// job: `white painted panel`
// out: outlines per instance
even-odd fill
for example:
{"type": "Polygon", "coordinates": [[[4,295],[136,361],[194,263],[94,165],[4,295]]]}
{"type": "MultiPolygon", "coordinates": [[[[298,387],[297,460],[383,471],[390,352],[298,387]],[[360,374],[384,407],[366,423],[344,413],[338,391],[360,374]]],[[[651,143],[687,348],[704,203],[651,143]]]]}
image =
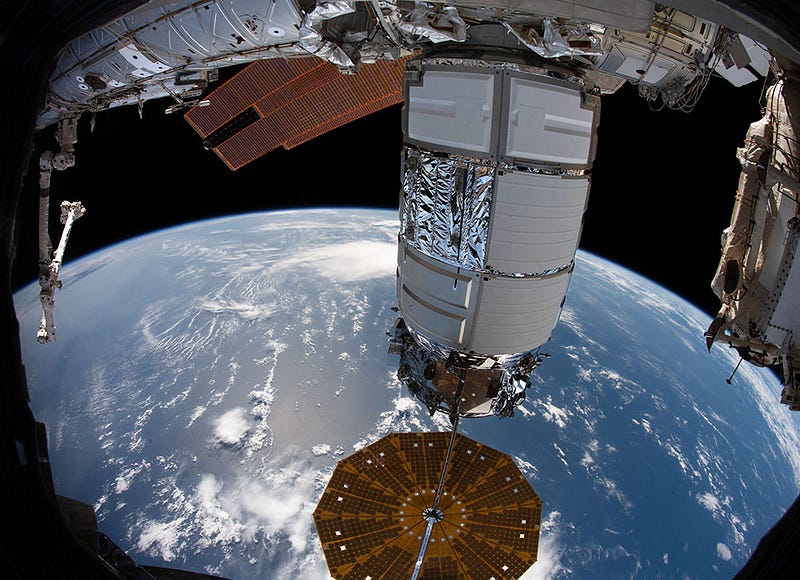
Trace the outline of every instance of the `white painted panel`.
{"type": "Polygon", "coordinates": [[[423,261],[407,253],[404,257],[401,270],[403,284],[415,290],[418,294],[423,293],[429,296],[433,296],[442,301],[457,307],[468,308],[472,282],[469,278],[447,270],[436,265],[433,260],[423,261]]]}
{"type": "Polygon", "coordinates": [[[769,70],[771,55],[767,49],[746,36],[740,34],[739,37],[751,60],[750,66],[762,76],[766,76],[769,70]]]}
{"type": "Polygon", "coordinates": [[[428,144],[483,153],[490,152],[493,108],[494,74],[429,70],[424,73],[422,86],[410,86],[407,107],[407,137],[412,140],[428,144]]]}
{"type": "MultiPolygon", "coordinates": [[[[795,257],[782,294],[771,320],[771,324],[791,331],[794,345],[800,344],[800,260],[795,257]]],[[[766,338],[776,344],[781,345],[786,333],[770,327],[766,333],[766,338]]]]}
{"type": "Polygon", "coordinates": [[[528,279],[498,278],[482,281],[477,312],[471,331],[472,340],[469,348],[479,353],[508,354],[522,352],[536,348],[548,341],[560,315],[562,304],[568,288],[571,273],[566,271],[560,275],[544,279],[528,279]]]}
{"type": "Polygon", "coordinates": [[[435,305],[436,300],[430,301],[416,294],[406,286],[401,286],[399,294],[399,306],[409,326],[415,330],[439,342],[455,347],[461,346],[464,338],[465,318],[461,315],[435,305]]]}
{"type": "Polygon", "coordinates": [[[401,242],[398,247],[398,296],[399,306],[408,325],[415,330],[438,342],[460,349],[468,339],[469,319],[474,311],[474,288],[479,279],[479,275],[444,263],[410,248],[401,242]]]}
{"type": "MultiPolygon", "coordinates": [[[[790,235],[789,220],[796,216],[797,204],[786,197],[782,197],[779,202],[778,214],[773,226],[765,259],[758,281],[771,295],[779,285],[780,280],[785,280],[785,285],[770,322],[771,325],[783,328],[792,331],[795,344],[800,338],[800,260],[798,251],[786,272],[787,266],[784,262],[784,256],[786,252],[786,244],[790,235]]],[[[767,329],[767,339],[779,345],[783,340],[785,332],[767,329]]]]}
{"type": "Polygon", "coordinates": [[[488,240],[487,263],[495,270],[508,273],[537,273],[569,264],[577,249],[581,231],[582,217],[586,207],[589,189],[589,178],[562,178],[557,176],[516,172],[508,172],[497,177],[493,207],[493,218],[488,240]]]}
{"type": "Polygon", "coordinates": [[[714,69],[718,73],[729,82],[736,87],[743,86],[757,80],[757,77],[746,68],[738,68],[734,65],[732,65],[727,69],[721,60],[714,69]]]}
{"type": "Polygon", "coordinates": [[[648,55],[631,52],[625,56],[624,61],[616,72],[620,75],[637,81],[641,76],[641,82],[647,84],[658,85],[675,67],[666,59],[658,57],[651,63],[648,55]],[[642,71],[644,71],[644,75],[642,77],[642,71]]]}
{"type": "Polygon", "coordinates": [[[660,86],[675,68],[675,62],[659,55],[650,63],[651,54],[648,50],[632,45],[614,45],[608,55],[599,66],[601,70],[610,74],[623,76],[633,81],[639,81],[641,76],[642,83],[660,86]],[[642,78],[642,71],[646,72],[642,78]]]}
{"type": "MultiPolygon", "coordinates": [[[[778,213],[770,233],[767,247],[764,251],[765,259],[757,281],[766,288],[768,292],[772,292],[783,266],[783,259],[787,237],[789,220],[794,217],[797,209],[797,204],[787,198],[779,199],[778,213]]],[[[764,244],[763,240],[759,243],[764,244]]]]}
{"type": "Polygon", "coordinates": [[[148,77],[167,70],[171,67],[163,63],[151,60],[140,51],[132,44],[121,46],[118,50],[119,54],[127,61],[136,68],[130,73],[136,76],[142,78],[148,77]]]}
{"type": "MultiPolygon", "coordinates": [[[[646,32],[650,26],[654,5],[651,0],[597,0],[590,2],[583,0],[536,0],[535,5],[536,14],[561,17],[574,20],[602,24],[628,31],[646,32]]],[[[533,3],[529,0],[460,0],[457,4],[508,8],[513,10],[531,11],[533,3]]]]}
{"type": "Polygon", "coordinates": [[[581,98],[578,90],[521,78],[510,77],[509,114],[505,155],[513,158],[556,163],[582,165],[588,163],[592,134],[593,110],[581,108],[581,98]]]}

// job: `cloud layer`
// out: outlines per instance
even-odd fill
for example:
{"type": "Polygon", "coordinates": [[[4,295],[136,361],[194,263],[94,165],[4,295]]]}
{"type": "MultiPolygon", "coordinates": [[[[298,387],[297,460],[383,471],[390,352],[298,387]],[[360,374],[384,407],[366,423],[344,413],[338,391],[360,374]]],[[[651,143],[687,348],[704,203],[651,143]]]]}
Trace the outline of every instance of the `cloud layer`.
{"type": "Polygon", "coordinates": [[[277,265],[282,269],[304,268],[311,271],[318,276],[344,283],[361,281],[393,275],[395,271],[397,250],[394,244],[372,241],[355,241],[339,244],[328,245],[301,251],[277,265]]]}

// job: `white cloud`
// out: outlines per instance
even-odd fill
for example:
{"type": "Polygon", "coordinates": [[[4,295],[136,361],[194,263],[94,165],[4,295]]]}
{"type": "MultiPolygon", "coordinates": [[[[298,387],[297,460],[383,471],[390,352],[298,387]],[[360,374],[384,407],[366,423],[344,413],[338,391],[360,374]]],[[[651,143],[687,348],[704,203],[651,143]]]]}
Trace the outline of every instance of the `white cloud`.
{"type": "Polygon", "coordinates": [[[314,456],[319,456],[326,455],[330,453],[332,448],[329,444],[323,443],[322,444],[314,445],[311,450],[314,456]]]}
{"type": "Polygon", "coordinates": [[[212,474],[204,474],[201,479],[191,500],[198,511],[195,515],[195,522],[199,527],[203,545],[221,544],[226,545],[241,541],[244,527],[241,523],[232,518],[230,514],[220,506],[219,496],[224,484],[212,474]]]}
{"type": "MultiPolygon", "coordinates": [[[[760,412],[775,436],[776,442],[785,456],[793,471],[796,485],[800,485],[800,434],[797,424],[791,412],[786,406],[776,405],[776,391],[780,392],[780,382],[774,377],[770,377],[768,381],[766,376],[756,368],[749,365],[742,365],[740,371],[745,383],[751,386],[760,412]]],[[[728,363],[732,365],[738,360],[732,352],[723,351],[728,358],[728,363]]]]}
{"type": "Polygon", "coordinates": [[[515,456],[514,460],[518,467],[523,473],[526,477],[535,479],[538,478],[538,469],[531,463],[525,460],[519,456],[515,456]]]}
{"type": "Polygon", "coordinates": [[[228,445],[236,445],[242,440],[250,427],[246,410],[240,407],[235,407],[214,420],[214,436],[221,442],[228,445]]]}
{"type": "Polygon", "coordinates": [[[721,508],[721,504],[718,498],[709,492],[705,492],[701,494],[700,493],[696,494],[696,499],[700,505],[706,509],[714,514],[718,514],[721,508]]]}
{"type": "Polygon", "coordinates": [[[436,429],[440,431],[449,431],[451,427],[449,420],[444,413],[436,413],[431,417],[422,403],[413,398],[404,396],[399,384],[392,380],[388,388],[398,391],[393,401],[393,409],[382,412],[373,429],[369,433],[353,444],[353,449],[357,451],[376,441],[390,432],[429,431],[436,429]]]}
{"type": "Polygon", "coordinates": [[[325,246],[302,251],[276,265],[279,269],[286,269],[301,268],[311,270],[316,275],[339,282],[354,282],[394,275],[396,268],[396,245],[384,242],[364,241],[356,241],[325,246]]]}
{"type": "Polygon", "coordinates": [[[127,491],[130,487],[135,477],[144,471],[146,472],[150,470],[151,464],[145,460],[142,461],[126,467],[125,466],[115,480],[114,493],[119,494],[127,491]]]}
{"type": "Polygon", "coordinates": [[[207,300],[199,304],[198,308],[213,314],[231,314],[246,320],[252,320],[268,318],[273,314],[273,308],[267,306],[262,304],[253,304],[231,300],[226,300],[222,299],[217,301],[207,300]]]}
{"type": "Polygon", "coordinates": [[[603,477],[599,478],[599,483],[604,489],[605,487],[607,497],[618,501],[626,512],[633,508],[633,504],[619,488],[616,482],[608,478],[603,477]]]}
{"type": "Polygon", "coordinates": [[[561,543],[558,525],[561,514],[557,511],[553,511],[542,521],[538,552],[536,563],[521,576],[521,580],[540,580],[556,578],[563,572],[569,573],[562,562],[562,557],[564,553],[564,548],[561,543]]]}
{"type": "Polygon", "coordinates": [[[552,403],[552,399],[549,395],[546,401],[539,401],[537,402],[544,417],[547,421],[555,423],[561,429],[565,428],[567,422],[570,414],[568,410],[558,407],[552,403]]]}
{"type": "Polygon", "coordinates": [[[285,457],[274,460],[270,469],[266,469],[258,479],[244,479],[238,482],[229,494],[222,494],[219,501],[236,520],[242,522],[252,535],[259,531],[274,545],[278,545],[283,539],[287,540],[296,557],[309,551],[316,552],[319,548],[316,544],[308,542],[313,538],[313,512],[319,490],[315,487],[319,474],[310,464],[296,456],[290,454],[285,457]]]}
{"type": "Polygon", "coordinates": [[[730,548],[726,544],[722,543],[717,543],[716,548],[716,553],[718,557],[725,561],[728,561],[732,559],[732,554],[730,548]]]}
{"type": "Polygon", "coordinates": [[[310,464],[308,451],[294,448],[268,462],[255,472],[246,471],[228,475],[205,473],[188,489],[180,487],[174,478],[162,480],[165,518],[161,520],[136,519],[128,536],[139,551],[166,561],[181,560],[192,552],[214,547],[220,548],[226,555],[223,561],[206,567],[205,572],[225,575],[228,557],[236,553],[242,562],[262,562],[263,550],[273,556],[281,554],[270,566],[271,577],[319,579],[330,578],[322,551],[314,532],[313,511],[330,474],[327,470],[321,471],[310,464]]]}
{"type": "Polygon", "coordinates": [[[152,556],[160,558],[166,562],[172,561],[176,556],[176,550],[180,549],[183,542],[184,533],[181,528],[185,518],[179,518],[174,520],[165,522],[153,521],[147,523],[141,533],[137,545],[137,549],[152,556]]]}

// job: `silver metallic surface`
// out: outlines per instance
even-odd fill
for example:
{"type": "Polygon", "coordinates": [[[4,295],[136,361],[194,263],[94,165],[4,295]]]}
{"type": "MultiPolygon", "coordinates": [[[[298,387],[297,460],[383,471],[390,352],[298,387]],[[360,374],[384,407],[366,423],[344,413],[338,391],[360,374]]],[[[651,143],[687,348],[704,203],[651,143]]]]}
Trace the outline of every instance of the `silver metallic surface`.
{"type": "MultiPolygon", "coordinates": [[[[491,164],[481,160],[452,155],[440,156],[407,146],[406,151],[400,213],[400,234],[408,245],[425,254],[448,264],[497,277],[516,278],[542,278],[556,275],[573,266],[573,262],[539,272],[507,272],[486,265],[486,253],[492,209],[496,170],[519,170],[509,164],[491,164]]],[[[545,173],[564,174],[559,170],[553,170],[545,173]]],[[[533,173],[546,172],[528,168],[533,173]]]]}
{"type": "MultiPolygon", "coordinates": [[[[536,67],[502,62],[500,68],[557,76],[605,94],[614,92],[626,80],[638,85],[643,98],[687,111],[694,105],[714,67],[706,59],[715,45],[711,27],[690,29],[671,22],[675,11],[661,6],[653,11],[653,25],[647,35],[636,32],[640,27],[601,26],[603,17],[596,21],[583,8],[567,17],[556,19],[553,12],[532,13],[533,7],[516,2],[497,11],[504,2],[483,4],[476,1],[452,5],[423,2],[391,2],[344,0],[322,1],[307,13],[301,13],[294,0],[205,0],[163,0],[145,5],[74,40],[62,51],[51,79],[47,107],[39,120],[39,127],[49,126],[62,118],[124,105],[139,105],[156,98],[172,97],[169,112],[202,103],[203,92],[216,80],[216,68],[268,58],[288,58],[312,54],[337,65],[345,73],[356,73],[359,65],[381,59],[394,59],[441,42],[462,42],[466,45],[499,42],[506,48],[530,50],[546,59],[536,67]],[[637,58],[648,79],[629,74],[637,58]],[[572,58],[572,68],[562,66],[555,57],[572,58]],[[353,20],[338,18],[356,11],[353,20]],[[703,83],[690,82],[702,73],[703,83]]],[[[629,7],[640,16],[651,9],[638,1],[629,7]]],[[[499,66],[483,60],[486,66],[499,66]]]]}
{"type": "Polygon", "coordinates": [[[444,6],[437,9],[433,4],[425,2],[416,2],[415,8],[397,23],[397,27],[406,34],[426,39],[436,43],[452,41],[463,42],[466,38],[467,25],[460,16],[457,8],[453,6],[444,6]]]}
{"type": "Polygon", "coordinates": [[[423,58],[425,66],[449,66],[453,67],[457,66],[479,68],[485,68],[495,70],[507,70],[517,72],[526,72],[534,74],[545,75],[549,74],[549,69],[542,66],[538,66],[529,64],[514,62],[482,59],[480,58],[468,58],[441,56],[432,56],[423,58]]]}
{"type": "Polygon", "coordinates": [[[250,62],[258,59],[304,55],[305,51],[297,44],[300,16],[292,0],[277,0],[265,3],[258,0],[210,0],[206,2],[163,2],[148,4],[77,38],[68,44],[60,54],[50,81],[48,108],[39,120],[40,127],[49,125],[66,116],[123,105],[140,104],[151,99],[169,96],[192,103],[209,84],[208,73],[219,67],[250,62]]]}
{"type": "Polygon", "coordinates": [[[56,328],[54,320],[55,297],[54,296],[55,290],[61,287],[61,282],[59,278],[66,247],[74,222],[85,214],[85,209],[81,202],[62,201],[60,222],[64,225],[59,243],[48,264],[44,264],[39,276],[40,292],[40,300],[42,307],[42,315],[37,335],[37,342],[45,343],[54,341],[56,328]]]}
{"type": "Polygon", "coordinates": [[[736,152],[742,167],[730,224],[722,233],[722,256],[711,286],[722,303],[719,312],[705,333],[706,343],[709,350],[715,341],[737,349],[744,360],[760,366],[771,366],[779,369],[784,386],[780,400],[792,410],[800,411],[800,345],[797,340],[800,330],[797,302],[800,274],[795,261],[798,240],[800,208],[798,201],[800,169],[799,123],[795,114],[798,108],[797,81],[790,75],[779,74],[775,83],[767,89],[763,117],[749,126],[744,145],[736,152]]]}
{"type": "Polygon", "coordinates": [[[601,46],[601,41],[590,28],[589,24],[575,21],[566,21],[560,22],[553,18],[543,18],[543,34],[541,35],[533,27],[523,27],[504,23],[507,30],[517,38],[532,51],[545,58],[555,58],[565,56],[600,56],[604,52],[601,46]]]}
{"type": "Polygon", "coordinates": [[[450,264],[475,270],[482,270],[485,265],[486,244],[490,221],[495,170],[493,166],[479,160],[469,161],[453,157],[438,157],[408,148],[406,152],[405,172],[402,193],[401,220],[401,231],[407,243],[425,254],[450,264]]]}
{"type": "Polygon", "coordinates": [[[336,1],[319,3],[304,19],[299,31],[299,44],[306,51],[341,68],[353,69],[356,65],[346,53],[336,43],[324,39],[321,32],[322,26],[325,21],[340,16],[352,13],[355,9],[349,0],[338,0],[336,1]]]}
{"type": "Polygon", "coordinates": [[[512,355],[494,357],[465,355],[428,339],[408,328],[402,318],[397,320],[392,330],[390,352],[399,356],[398,378],[412,393],[415,397],[426,405],[431,415],[438,410],[450,414],[454,409],[454,402],[436,388],[431,378],[431,369],[438,364],[444,363],[455,373],[477,368],[496,369],[499,379],[496,392],[492,398],[490,406],[478,412],[467,407],[457,409],[460,417],[478,417],[495,415],[501,418],[513,416],[514,408],[524,401],[532,374],[542,359],[538,349],[512,355]]]}

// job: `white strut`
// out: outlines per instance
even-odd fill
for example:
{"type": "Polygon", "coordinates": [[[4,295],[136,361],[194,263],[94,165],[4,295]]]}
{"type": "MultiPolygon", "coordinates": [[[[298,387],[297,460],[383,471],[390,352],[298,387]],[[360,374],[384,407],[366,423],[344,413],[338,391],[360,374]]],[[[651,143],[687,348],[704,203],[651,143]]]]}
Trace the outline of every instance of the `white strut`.
{"type": "Polygon", "coordinates": [[[40,269],[39,283],[41,287],[40,296],[43,311],[39,329],[37,333],[37,341],[41,343],[51,342],[55,340],[55,327],[53,315],[54,307],[54,290],[61,287],[61,281],[58,279],[66,246],[74,221],[84,215],[85,209],[81,202],[62,201],[61,206],[61,222],[64,226],[59,244],[54,253],[46,269],[40,269]]]}

